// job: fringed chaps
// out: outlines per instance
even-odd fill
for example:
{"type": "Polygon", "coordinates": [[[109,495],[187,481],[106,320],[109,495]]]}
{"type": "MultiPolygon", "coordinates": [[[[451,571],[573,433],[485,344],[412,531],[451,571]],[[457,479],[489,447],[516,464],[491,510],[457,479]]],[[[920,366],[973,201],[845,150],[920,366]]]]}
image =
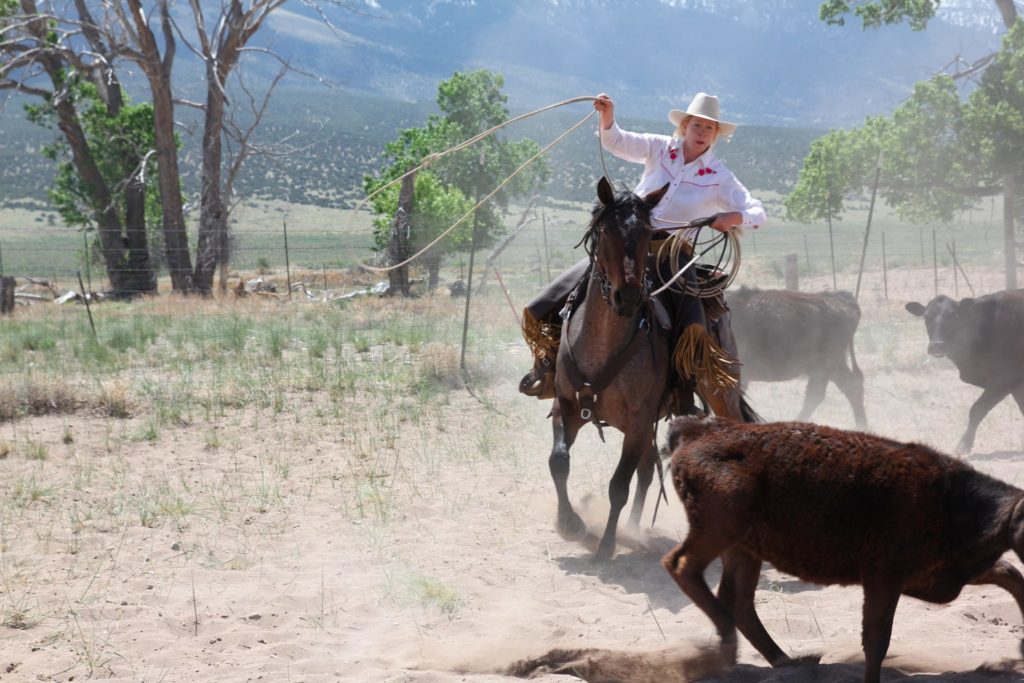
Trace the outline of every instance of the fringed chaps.
{"type": "Polygon", "coordinates": [[[712,387],[717,391],[725,391],[735,388],[737,384],[737,378],[730,373],[730,369],[736,362],[718,343],[703,324],[695,323],[686,327],[679,336],[672,358],[674,367],[682,378],[694,378],[699,385],[712,387]]]}
{"type": "MultiPolygon", "coordinates": [[[[529,308],[523,310],[522,325],[522,334],[533,355],[536,363],[548,358],[554,363],[558,350],[561,332],[561,322],[541,321],[534,317],[529,308]]],[[[560,317],[555,319],[560,321],[560,317]]]]}

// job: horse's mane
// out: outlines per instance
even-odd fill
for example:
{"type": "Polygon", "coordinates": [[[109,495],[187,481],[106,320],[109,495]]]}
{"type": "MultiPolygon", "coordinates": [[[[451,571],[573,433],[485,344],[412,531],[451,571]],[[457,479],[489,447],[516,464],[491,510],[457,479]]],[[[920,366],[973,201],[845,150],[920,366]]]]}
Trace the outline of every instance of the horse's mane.
{"type": "Polygon", "coordinates": [[[640,221],[647,225],[650,224],[651,207],[637,194],[629,190],[615,192],[612,204],[607,205],[598,200],[593,203],[591,220],[581,242],[588,254],[592,257],[596,247],[601,228],[605,221],[618,214],[635,214],[640,221]]]}

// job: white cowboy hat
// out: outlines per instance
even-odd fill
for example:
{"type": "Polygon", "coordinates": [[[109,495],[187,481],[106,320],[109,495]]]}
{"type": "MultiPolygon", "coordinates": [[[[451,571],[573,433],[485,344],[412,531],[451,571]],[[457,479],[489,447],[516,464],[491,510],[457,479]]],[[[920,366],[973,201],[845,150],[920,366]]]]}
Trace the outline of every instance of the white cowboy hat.
{"type": "Polygon", "coordinates": [[[669,112],[668,117],[669,121],[677,128],[684,117],[691,115],[717,122],[719,126],[719,136],[728,139],[737,128],[737,124],[720,120],[720,105],[717,97],[700,91],[693,99],[685,111],[674,109],[669,112]]]}

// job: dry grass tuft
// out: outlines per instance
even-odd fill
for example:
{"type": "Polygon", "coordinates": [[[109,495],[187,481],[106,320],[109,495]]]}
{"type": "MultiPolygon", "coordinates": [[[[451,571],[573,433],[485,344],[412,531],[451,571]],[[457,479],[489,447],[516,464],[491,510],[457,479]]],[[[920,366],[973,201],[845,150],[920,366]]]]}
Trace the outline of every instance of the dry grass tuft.
{"type": "Polygon", "coordinates": [[[111,417],[123,419],[131,416],[133,407],[128,388],[120,382],[115,382],[103,386],[95,400],[102,414],[111,417]]]}
{"type": "Polygon", "coordinates": [[[76,391],[69,385],[56,381],[42,383],[30,380],[23,385],[13,386],[9,383],[4,387],[0,387],[0,422],[13,420],[28,415],[37,416],[72,413],[82,404],[76,391]]]}
{"type": "Polygon", "coordinates": [[[435,385],[448,388],[457,388],[463,384],[460,369],[460,362],[459,349],[451,345],[437,342],[431,342],[422,346],[418,355],[418,368],[421,379],[426,382],[435,385]]]}

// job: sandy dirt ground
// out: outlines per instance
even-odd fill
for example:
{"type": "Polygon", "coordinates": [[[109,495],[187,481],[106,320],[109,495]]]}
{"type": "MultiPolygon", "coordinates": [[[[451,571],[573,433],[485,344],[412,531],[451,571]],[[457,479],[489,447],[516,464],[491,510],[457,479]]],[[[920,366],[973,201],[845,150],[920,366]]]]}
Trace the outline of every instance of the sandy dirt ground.
{"type": "MultiPolygon", "coordinates": [[[[396,398],[395,409],[351,419],[319,410],[314,395],[300,411],[240,410],[163,430],[156,441],[136,438],[145,418],[38,417],[0,425],[0,440],[45,444],[45,460],[16,448],[0,460],[0,610],[0,681],[355,681],[492,683],[516,680],[506,672],[516,663],[561,648],[577,674],[604,681],[686,681],[702,674],[701,655],[717,641],[709,620],[679,591],[658,560],[687,534],[685,514],[671,489],[652,527],[650,502],[639,530],[622,529],[616,557],[602,565],[591,561],[594,542],[564,542],[554,530],[555,498],[546,463],[551,440],[546,404],[517,395],[514,385],[529,363],[522,344],[509,344],[502,378],[476,396],[454,390],[444,404],[416,410],[396,398]]],[[[870,430],[950,451],[966,425],[966,410],[980,391],[961,384],[948,361],[926,362],[924,327],[871,289],[857,355],[866,376],[870,430]]],[[[1019,645],[1024,634],[1021,616],[1009,595],[994,587],[967,587],[957,601],[940,607],[904,597],[898,609],[883,679],[937,682],[1024,681],[1019,645]]],[[[741,638],[738,668],[710,680],[838,683],[861,680],[859,588],[809,586],[765,566],[756,598],[760,616],[779,644],[792,655],[822,655],[819,665],[774,670],[741,638]]],[[[622,438],[609,431],[607,444],[587,429],[574,449],[569,492],[592,529],[601,529],[607,510],[606,488],[622,438]]],[[[969,462],[982,471],[1023,486],[1022,415],[1007,400],[984,421],[969,462]]],[[[803,381],[751,386],[750,400],[767,419],[792,419],[802,401],[803,381]]],[[[814,420],[852,429],[850,406],[833,386],[814,420]]],[[[534,680],[550,683],[573,680],[573,674],[539,671],[534,680]]],[[[707,575],[714,586],[720,568],[714,564],[707,575]]]]}

